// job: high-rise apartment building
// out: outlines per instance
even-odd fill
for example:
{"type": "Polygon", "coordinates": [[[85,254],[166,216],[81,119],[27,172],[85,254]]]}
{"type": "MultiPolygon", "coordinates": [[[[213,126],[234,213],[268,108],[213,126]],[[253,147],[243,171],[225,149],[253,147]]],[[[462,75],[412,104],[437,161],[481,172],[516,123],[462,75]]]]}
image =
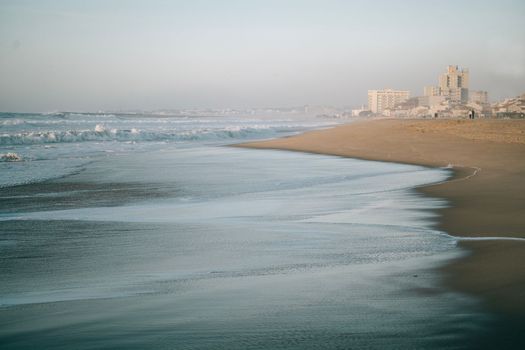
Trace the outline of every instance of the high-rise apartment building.
{"type": "Polygon", "coordinates": [[[454,102],[467,103],[469,99],[469,73],[468,69],[460,69],[456,66],[451,65],[447,67],[447,72],[439,76],[439,86],[428,86],[424,88],[424,92],[425,96],[442,96],[449,100],[454,102]]]}
{"type": "Polygon", "coordinates": [[[375,113],[381,114],[386,108],[392,108],[396,105],[409,99],[410,95],[410,91],[401,90],[385,89],[383,90],[368,90],[368,106],[369,110],[375,113]]]}
{"type": "Polygon", "coordinates": [[[447,72],[443,74],[439,77],[439,87],[441,91],[441,96],[447,96],[453,101],[467,103],[468,101],[469,73],[468,69],[459,70],[457,66],[447,66],[447,72]]]}

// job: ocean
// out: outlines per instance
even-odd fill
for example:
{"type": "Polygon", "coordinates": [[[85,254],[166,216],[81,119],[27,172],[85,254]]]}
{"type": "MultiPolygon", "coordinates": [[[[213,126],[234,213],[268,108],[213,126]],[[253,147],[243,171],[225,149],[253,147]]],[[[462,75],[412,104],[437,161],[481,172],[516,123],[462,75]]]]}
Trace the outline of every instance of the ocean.
{"type": "Polygon", "coordinates": [[[0,114],[0,343],[1,349],[341,349],[356,348],[423,349],[466,348],[490,326],[490,316],[483,312],[477,299],[445,289],[436,268],[465,253],[457,247],[455,238],[432,228],[437,219],[433,210],[448,204],[416,193],[415,187],[448,179],[450,170],[272,150],[245,149],[228,146],[243,141],[280,137],[337,124],[330,120],[293,116],[264,118],[252,116],[173,116],[134,114],[66,113],[49,114],[5,114],[0,114]]]}

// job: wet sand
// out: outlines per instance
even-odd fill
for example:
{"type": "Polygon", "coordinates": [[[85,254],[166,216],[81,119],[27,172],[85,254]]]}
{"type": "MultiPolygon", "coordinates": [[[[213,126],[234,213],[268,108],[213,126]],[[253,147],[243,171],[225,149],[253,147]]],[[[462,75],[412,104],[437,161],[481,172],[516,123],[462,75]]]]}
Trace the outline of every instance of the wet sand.
{"type": "MultiPolygon", "coordinates": [[[[238,145],[251,148],[278,149],[334,155],[354,158],[438,167],[453,166],[454,177],[446,183],[427,186],[417,189],[423,194],[448,200],[450,206],[438,210],[440,218],[436,227],[454,236],[467,237],[506,237],[525,238],[525,120],[398,120],[385,119],[356,122],[331,129],[315,131],[287,138],[238,145]]],[[[490,240],[460,240],[460,244],[469,253],[464,257],[452,262],[443,268],[446,283],[456,290],[479,296],[494,312],[521,317],[525,311],[525,240],[490,240]]]]}

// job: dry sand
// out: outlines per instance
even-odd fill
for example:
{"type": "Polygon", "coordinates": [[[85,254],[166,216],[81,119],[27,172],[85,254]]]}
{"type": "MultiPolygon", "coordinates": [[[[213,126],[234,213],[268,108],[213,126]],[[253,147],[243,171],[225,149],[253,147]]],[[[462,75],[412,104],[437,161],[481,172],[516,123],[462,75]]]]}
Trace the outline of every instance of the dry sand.
{"type": "MultiPolygon", "coordinates": [[[[377,120],[356,122],[331,129],[315,131],[287,138],[243,144],[242,147],[280,149],[325,154],[364,159],[422,165],[433,167],[453,166],[455,171],[453,179],[445,183],[419,188],[422,193],[447,200],[451,206],[439,210],[440,218],[438,228],[454,236],[475,237],[516,237],[525,238],[525,120],[392,120],[377,120]]],[[[495,311],[521,315],[525,314],[525,241],[490,240],[486,241],[460,241],[460,245],[470,253],[467,257],[453,261],[443,269],[447,284],[458,290],[480,296],[495,311]]]]}

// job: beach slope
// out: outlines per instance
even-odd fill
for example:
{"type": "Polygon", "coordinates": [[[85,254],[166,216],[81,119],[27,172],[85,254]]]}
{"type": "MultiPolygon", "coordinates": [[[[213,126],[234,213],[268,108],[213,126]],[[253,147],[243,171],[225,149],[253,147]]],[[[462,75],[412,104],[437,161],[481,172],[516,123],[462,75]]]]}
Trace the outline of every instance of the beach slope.
{"type": "Polygon", "coordinates": [[[454,175],[450,181],[417,189],[423,194],[447,200],[450,205],[438,210],[440,219],[437,224],[437,228],[455,236],[470,238],[484,238],[484,240],[460,240],[460,244],[469,252],[468,256],[453,262],[444,268],[446,278],[449,285],[458,290],[478,295],[490,306],[496,310],[512,313],[525,314],[525,240],[512,240],[490,239],[500,237],[525,238],[525,120],[382,120],[360,121],[330,129],[315,131],[287,138],[242,144],[241,147],[289,150],[343,156],[354,158],[411,164],[433,167],[453,167],[454,175]]]}

